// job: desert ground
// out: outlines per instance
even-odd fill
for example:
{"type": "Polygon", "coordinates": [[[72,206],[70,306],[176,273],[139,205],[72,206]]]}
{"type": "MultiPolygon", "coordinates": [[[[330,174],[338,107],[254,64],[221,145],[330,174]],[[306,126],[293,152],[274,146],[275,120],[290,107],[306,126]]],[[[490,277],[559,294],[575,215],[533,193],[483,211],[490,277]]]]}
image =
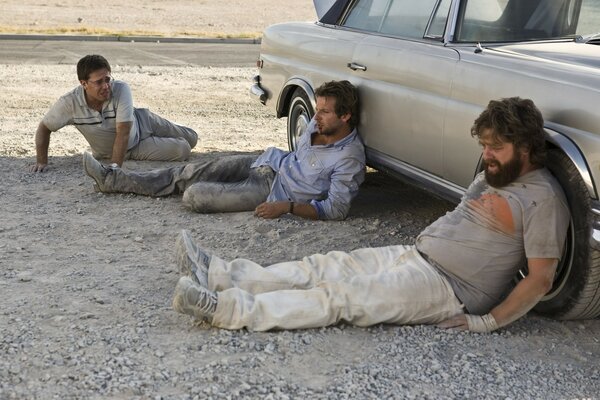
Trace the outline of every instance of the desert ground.
{"type": "MultiPolygon", "coordinates": [[[[77,130],[68,127],[52,134],[49,171],[31,174],[27,168],[36,160],[33,139],[37,124],[54,101],[77,84],[74,65],[7,65],[0,62],[0,399],[241,399],[483,399],[598,399],[600,391],[600,320],[558,321],[532,313],[517,322],[490,335],[441,330],[433,326],[355,328],[344,324],[320,329],[263,333],[218,330],[171,310],[172,292],[180,275],[172,249],[180,229],[188,229],[202,246],[226,259],[241,257],[268,264],[331,250],[351,250],[363,247],[413,243],[418,232],[454,205],[371,170],[347,219],[341,222],[309,221],[287,216],[273,220],[258,219],[251,213],[196,215],[183,207],[179,196],[160,198],[96,193],[82,168],[82,154],[89,147],[77,130]]],[[[130,83],[136,105],[197,129],[201,138],[191,160],[243,152],[257,153],[270,146],[286,148],[285,121],[247,94],[254,67],[224,68],[188,66],[116,65],[112,75],[130,83]]],[[[109,1],[94,5],[68,0],[52,2],[3,0],[0,6],[0,25],[6,33],[9,29],[42,32],[77,23],[117,32],[148,32],[167,35],[190,31],[237,36],[260,31],[268,24],[286,20],[315,19],[311,1],[212,1],[109,1]]],[[[166,163],[126,161],[125,168],[144,169],[159,167],[166,163]]]]}
{"type": "Polygon", "coordinates": [[[259,37],[266,26],[279,22],[315,20],[316,16],[311,0],[255,0],[251,2],[243,0],[136,0],[127,2],[116,0],[107,0],[97,4],[84,3],[74,0],[3,0],[0,4],[0,33],[9,33],[124,34],[137,33],[141,34],[186,37],[184,36],[259,37]]]}

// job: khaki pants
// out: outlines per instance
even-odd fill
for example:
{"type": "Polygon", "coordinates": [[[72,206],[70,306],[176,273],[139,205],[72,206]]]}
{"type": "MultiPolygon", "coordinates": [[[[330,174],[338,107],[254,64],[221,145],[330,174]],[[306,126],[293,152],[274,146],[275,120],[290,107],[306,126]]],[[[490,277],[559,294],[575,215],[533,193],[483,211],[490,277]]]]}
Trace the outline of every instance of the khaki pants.
{"type": "Polygon", "coordinates": [[[147,109],[136,109],[135,114],[140,135],[138,144],[128,151],[126,158],[134,160],[181,161],[187,160],[190,156],[191,150],[197,143],[198,137],[196,132],[190,128],[173,123],[153,113],[147,109]]]}
{"type": "Polygon", "coordinates": [[[422,258],[413,246],[391,246],[356,250],[349,253],[335,251],[322,255],[314,255],[298,261],[278,263],[265,268],[248,260],[238,259],[228,263],[213,255],[209,269],[209,288],[218,292],[218,305],[212,321],[212,325],[226,329],[239,329],[244,327],[257,331],[273,329],[296,329],[322,327],[343,321],[360,326],[368,326],[381,323],[406,324],[437,323],[464,311],[447,280],[422,258]]]}

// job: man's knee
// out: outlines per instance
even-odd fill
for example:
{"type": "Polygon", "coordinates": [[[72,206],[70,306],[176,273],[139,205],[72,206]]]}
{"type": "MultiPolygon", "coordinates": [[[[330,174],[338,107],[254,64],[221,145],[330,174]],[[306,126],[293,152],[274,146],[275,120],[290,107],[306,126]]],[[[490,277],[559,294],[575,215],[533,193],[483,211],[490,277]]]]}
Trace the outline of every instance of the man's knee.
{"type": "Polygon", "coordinates": [[[191,154],[191,150],[193,146],[190,146],[186,141],[185,143],[181,143],[178,147],[178,154],[177,158],[172,161],[184,161],[188,160],[191,154]]]}
{"type": "Polygon", "coordinates": [[[185,128],[186,132],[186,134],[184,138],[188,143],[191,149],[193,149],[197,144],[198,140],[198,136],[197,132],[196,132],[190,128],[185,128]]]}
{"type": "Polygon", "coordinates": [[[132,149],[128,154],[128,158],[134,160],[163,161],[185,161],[190,157],[191,151],[191,147],[185,139],[181,138],[172,138],[150,137],[140,141],[137,146],[132,149]]]}
{"type": "Polygon", "coordinates": [[[275,173],[271,167],[264,165],[266,166],[261,166],[251,169],[250,174],[250,178],[254,184],[259,186],[262,190],[267,192],[267,197],[275,177],[275,173]]]}

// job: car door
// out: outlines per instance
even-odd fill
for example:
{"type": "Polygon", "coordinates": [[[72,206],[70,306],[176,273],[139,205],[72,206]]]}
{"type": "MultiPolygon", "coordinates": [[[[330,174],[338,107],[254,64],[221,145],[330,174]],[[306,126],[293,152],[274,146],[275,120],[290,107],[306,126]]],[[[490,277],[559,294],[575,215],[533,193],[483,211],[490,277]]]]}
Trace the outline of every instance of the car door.
{"type": "Polygon", "coordinates": [[[291,81],[297,79],[307,82],[312,88],[316,88],[324,81],[333,80],[352,79],[351,72],[346,66],[353,54],[356,44],[363,38],[364,34],[360,32],[346,31],[337,29],[333,26],[309,23],[294,22],[285,24],[277,24],[270,26],[265,30],[261,46],[261,54],[262,66],[261,77],[262,86],[267,89],[268,97],[273,104],[280,100],[281,90],[291,81]]]}
{"type": "Polygon", "coordinates": [[[450,91],[453,71],[458,60],[458,54],[455,50],[444,47],[441,40],[451,1],[447,0],[358,0],[348,14],[343,25],[349,28],[373,32],[358,43],[350,65],[361,78],[361,101],[362,135],[371,157],[381,157],[396,162],[393,169],[416,168],[439,176],[443,176],[443,137],[445,108],[450,91]]]}

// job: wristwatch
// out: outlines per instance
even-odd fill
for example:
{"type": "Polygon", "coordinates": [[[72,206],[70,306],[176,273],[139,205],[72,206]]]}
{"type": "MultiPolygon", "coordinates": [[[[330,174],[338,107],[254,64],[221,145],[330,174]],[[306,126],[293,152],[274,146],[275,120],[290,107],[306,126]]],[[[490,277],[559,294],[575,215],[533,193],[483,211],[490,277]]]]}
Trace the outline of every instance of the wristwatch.
{"type": "Polygon", "coordinates": [[[112,163],[108,165],[107,164],[107,168],[114,169],[120,168],[118,164],[116,163],[112,163]]]}

